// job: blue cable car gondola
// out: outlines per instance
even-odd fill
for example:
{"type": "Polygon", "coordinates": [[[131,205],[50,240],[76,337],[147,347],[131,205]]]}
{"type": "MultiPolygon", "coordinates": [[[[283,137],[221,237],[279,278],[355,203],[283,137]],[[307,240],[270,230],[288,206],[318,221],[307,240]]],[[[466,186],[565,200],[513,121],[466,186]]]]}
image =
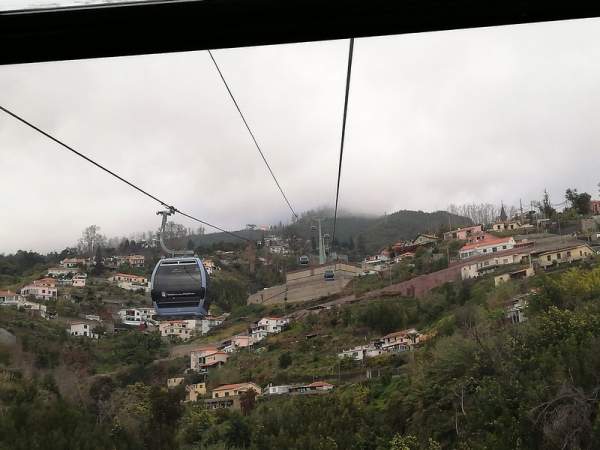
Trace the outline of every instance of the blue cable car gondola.
{"type": "Polygon", "coordinates": [[[154,269],[151,279],[151,296],[158,319],[192,318],[206,316],[210,303],[207,296],[208,275],[200,259],[196,257],[174,257],[161,259],[154,269]]]}
{"type": "Polygon", "coordinates": [[[174,213],[173,209],[166,211],[161,211],[156,214],[163,215],[160,234],[160,243],[163,250],[172,257],[160,259],[154,269],[151,278],[151,297],[155,310],[155,316],[158,320],[198,318],[207,315],[210,304],[208,289],[209,277],[201,259],[187,251],[177,252],[167,248],[163,239],[168,216],[174,213]],[[176,257],[176,253],[184,254],[176,257]]]}

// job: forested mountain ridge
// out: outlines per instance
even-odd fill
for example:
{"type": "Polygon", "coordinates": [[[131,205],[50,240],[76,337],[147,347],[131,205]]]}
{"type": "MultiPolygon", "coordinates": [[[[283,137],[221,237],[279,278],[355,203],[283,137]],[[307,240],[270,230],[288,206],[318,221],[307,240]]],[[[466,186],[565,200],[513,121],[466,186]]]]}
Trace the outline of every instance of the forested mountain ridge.
{"type": "MultiPolygon", "coordinates": [[[[436,233],[443,228],[463,226],[472,224],[470,219],[443,211],[429,212],[405,210],[401,210],[393,213],[380,216],[367,215],[345,212],[340,213],[337,218],[336,231],[336,244],[347,250],[354,248],[360,239],[363,243],[366,252],[374,252],[397,241],[413,239],[418,233],[436,233]]],[[[295,237],[308,240],[315,236],[315,232],[310,227],[316,224],[315,218],[321,218],[322,232],[331,235],[333,231],[333,210],[325,209],[309,211],[302,214],[299,220],[287,225],[281,224],[274,226],[268,232],[257,230],[243,230],[235,232],[242,236],[251,239],[260,240],[264,234],[274,233],[281,234],[286,237],[295,237]]],[[[234,242],[237,238],[223,233],[211,233],[203,235],[196,235],[191,238],[196,246],[208,246],[217,242],[234,242]]]]}

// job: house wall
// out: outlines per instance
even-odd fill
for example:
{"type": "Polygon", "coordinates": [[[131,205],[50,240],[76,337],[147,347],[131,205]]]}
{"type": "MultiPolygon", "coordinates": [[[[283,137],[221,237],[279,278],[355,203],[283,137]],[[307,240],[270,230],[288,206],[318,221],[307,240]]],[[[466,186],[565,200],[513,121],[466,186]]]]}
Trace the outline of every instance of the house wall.
{"type": "Polygon", "coordinates": [[[593,252],[587,245],[579,245],[579,246],[569,249],[558,250],[549,252],[545,252],[537,256],[536,261],[539,266],[543,268],[546,268],[555,264],[560,264],[566,262],[571,262],[581,260],[586,258],[592,256],[593,252]]]}
{"type": "Polygon", "coordinates": [[[497,265],[506,265],[519,263],[523,262],[523,258],[527,258],[527,254],[515,254],[511,255],[502,255],[491,257],[488,259],[475,262],[461,266],[461,277],[463,280],[477,278],[479,274],[478,270],[487,267],[497,265]]]}

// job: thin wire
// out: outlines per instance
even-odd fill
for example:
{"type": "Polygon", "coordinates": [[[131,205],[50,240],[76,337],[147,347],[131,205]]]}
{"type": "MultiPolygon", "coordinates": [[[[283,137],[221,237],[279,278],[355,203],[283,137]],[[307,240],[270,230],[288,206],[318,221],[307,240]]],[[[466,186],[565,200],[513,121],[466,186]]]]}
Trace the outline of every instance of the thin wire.
{"type": "Polygon", "coordinates": [[[221,79],[227,90],[229,95],[233,102],[241,118],[253,141],[258,151],[270,173],[279,190],[282,195],[284,200],[295,218],[299,220],[299,218],[288,199],[269,164],[255,136],[245,118],[230,88],[221,71],[210,49],[208,52],[221,79]]]}
{"type": "Polygon", "coordinates": [[[166,207],[172,211],[177,212],[186,217],[240,239],[251,242],[251,240],[231,232],[185,213],[141,188],[117,174],[113,171],[96,162],[87,156],[85,155],[31,123],[15,113],[0,105],[0,110],[11,116],[51,140],[92,164],[102,170],[155,201],[166,207]]]}
{"type": "Polygon", "coordinates": [[[332,248],[335,240],[336,231],[337,215],[339,195],[342,165],[345,137],[345,133],[347,117],[347,113],[349,94],[352,64],[354,42],[354,38],[351,38],[349,46],[348,63],[346,85],[343,118],[340,151],[338,172],[334,218],[332,238],[332,248]]]}

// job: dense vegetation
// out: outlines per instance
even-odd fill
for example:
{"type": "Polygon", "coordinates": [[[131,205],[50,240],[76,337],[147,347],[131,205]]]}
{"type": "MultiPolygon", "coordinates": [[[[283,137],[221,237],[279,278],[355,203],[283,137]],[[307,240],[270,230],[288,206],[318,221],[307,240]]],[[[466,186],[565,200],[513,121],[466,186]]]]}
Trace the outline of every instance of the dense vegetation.
{"type": "MultiPolygon", "coordinates": [[[[600,441],[599,405],[600,374],[600,268],[581,267],[495,288],[491,280],[446,285],[422,300],[390,299],[353,305],[311,316],[294,324],[289,330],[264,342],[264,351],[238,352],[210,383],[254,380],[260,383],[310,381],[314,375],[329,380],[338,386],[331,395],[246,399],[242,412],[208,413],[198,404],[181,404],[182,390],[166,391],[163,380],[181,370],[184,360],[153,364],[164,345],[151,334],[129,333],[91,343],[69,339],[50,323],[36,322],[33,328],[28,318],[2,310],[2,325],[22,339],[25,351],[34,355],[35,377],[19,375],[23,370],[4,371],[0,385],[0,448],[94,448],[271,449],[368,449],[379,450],[456,448],[461,449],[594,449],[600,441]],[[410,325],[437,335],[416,352],[393,357],[374,358],[365,364],[339,361],[335,355],[340,349],[410,325]],[[505,320],[504,301],[521,292],[529,294],[528,321],[514,326],[505,320]],[[54,374],[62,368],[92,374],[80,393],[65,393],[62,380],[54,374]],[[373,380],[363,379],[368,367],[381,369],[373,380]]],[[[0,350],[0,367],[18,367],[11,352],[0,350]]]]}

